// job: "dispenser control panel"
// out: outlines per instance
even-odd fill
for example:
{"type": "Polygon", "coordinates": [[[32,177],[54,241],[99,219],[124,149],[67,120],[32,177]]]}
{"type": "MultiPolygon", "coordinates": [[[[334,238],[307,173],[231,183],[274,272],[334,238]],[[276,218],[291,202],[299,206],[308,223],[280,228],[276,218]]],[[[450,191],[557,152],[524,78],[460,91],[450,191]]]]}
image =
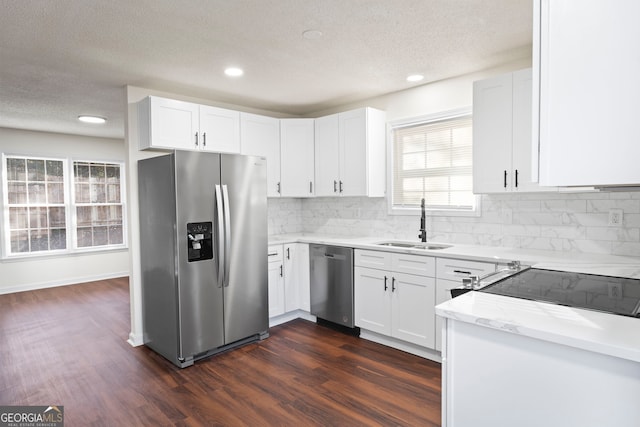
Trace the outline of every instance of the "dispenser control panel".
{"type": "Polygon", "coordinates": [[[213,229],[212,222],[202,222],[198,223],[187,223],[187,234],[188,256],[188,261],[191,262],[212,259],[213,257],[213,229]]]}

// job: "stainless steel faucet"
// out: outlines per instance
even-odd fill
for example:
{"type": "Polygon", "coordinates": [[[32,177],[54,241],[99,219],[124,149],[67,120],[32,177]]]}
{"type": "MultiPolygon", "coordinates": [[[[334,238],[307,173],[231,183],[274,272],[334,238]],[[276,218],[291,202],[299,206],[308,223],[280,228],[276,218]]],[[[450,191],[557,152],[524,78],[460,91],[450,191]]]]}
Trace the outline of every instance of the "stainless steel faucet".
{"type": "Polygon", "coordinates": [[[426,221],[425,204],[425,200],[426,199],[422,198],[421,203],[421,210],[420,231],[419,229],[420,233],[418,236],[420,238],[421,242],[427,242],[426,221]]]}

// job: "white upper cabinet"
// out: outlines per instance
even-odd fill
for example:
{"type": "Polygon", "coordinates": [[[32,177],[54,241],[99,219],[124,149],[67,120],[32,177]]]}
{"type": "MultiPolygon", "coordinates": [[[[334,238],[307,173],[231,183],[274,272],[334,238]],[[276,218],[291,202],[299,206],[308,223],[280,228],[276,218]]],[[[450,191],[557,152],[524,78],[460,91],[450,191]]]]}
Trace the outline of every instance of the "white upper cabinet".
{"type": "Polygon", "coordinates": [[[275,118],[247,113],[240,113],[241,133],[241,154],[254,155],[266,157],[267,161],[267,197],[279,197],[281,188],[280,177],[280,120],[275,118]]]}
{"type": "Polygon", "coordinates": [[[314,195],[314,119],[296,119],[280,119],[280,126],[281,173],[281,195],[284,197],[310,197],[314,195]]]}
{"type": "Polygon", "coordinates": [[[140,101],[138,105],[140,144],[140,149],[197,149],[196,140],[199,129],[199,108],[197,104],[150,96],[140,101]]]}
{"type": "Polygon", "coordinates": [[[547,0],[534,0],[534,94],[539,94],[539,116],[534,113],[534,143],[539,143],[539,181],[541,185],[576,186],[640,184],[640,133],[638,101],[640,97],[640,57],[637,53],[640,46],[640,27],[638,23],[640,4],[637,0],[586,1],[576,0],[551,1],[547,0]]]}
{"type": "Polygon", "coordinates": [[[214,107],[201,105],[199,109],[199,115],[201,138],[201,147],[203,150],[210,151],[232,153],[240,153],[240,112],[214,107]]]}
{"type": "Polygon", "coordinates": [[[531,168],[532,161],[531,132],[531,114],[532,108],[531,85],[531,69],[508,73],[484,80],[474,82],[473,89],[473,178],[474,194],[489,193],[552,191],[556,188],[542,188],[532,181],[531,168]]]}
{"type": "Polygon", "coordinates": [[[140,149],[162,149],[203,150],[221,152],[240,153],[239,131],[240,133],[239,112],[154,96],[149,96],[138,103],[140,145],[140,149]]]}
{"type": "Polygon", "coordinates": [[[316,119],[315,136],[315,170],[316,196],[358,196],[383,197],[385,193],[386,174],[385,151],[385,112],[371,108],[362,108],[316,119]]]}
{"type": "Polygon", "coordinates": [[[315,119],[315,183],[316,187],[315,192],[316,196],[335,196],[339,195],[338,188],[340,173],[339,157],[340,147],[339,118],[339,114],[335,114],[315,119]]]}

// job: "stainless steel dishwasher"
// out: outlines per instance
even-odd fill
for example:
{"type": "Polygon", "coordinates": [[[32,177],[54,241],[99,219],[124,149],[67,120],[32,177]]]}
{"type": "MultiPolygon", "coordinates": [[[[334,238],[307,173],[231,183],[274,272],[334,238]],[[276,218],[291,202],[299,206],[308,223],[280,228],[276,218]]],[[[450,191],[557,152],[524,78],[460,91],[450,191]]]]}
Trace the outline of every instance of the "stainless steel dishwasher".
{"type": "Polygon", "coordinates": [[[344,247],[320,245],[312,245],[310,247],[310,286],[311,313],[320,319],[350,328],[354,328],[354,307],[353,264],[353,249],[344,247]]]}

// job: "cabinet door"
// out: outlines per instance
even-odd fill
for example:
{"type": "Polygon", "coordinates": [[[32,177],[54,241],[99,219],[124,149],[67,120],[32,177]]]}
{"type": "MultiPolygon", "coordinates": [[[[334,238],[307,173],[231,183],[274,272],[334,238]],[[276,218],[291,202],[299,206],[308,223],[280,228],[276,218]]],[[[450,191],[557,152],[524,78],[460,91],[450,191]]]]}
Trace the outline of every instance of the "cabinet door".
{"type": "Polygon", "coordinates": [[[269,310],[269,317],[273,317],[285,313],[284,265],[283,267],[282,245],[272,245],[268,247],[268,278],[269,310]]]}
{"type": "Polygon", "coordinates": [[[283,259],[284,269],[285,311],[288,312],[299,309],[310,311],[310,276],[309,253],[308,244],[296,243],[284,245],[283,259]]]}
{"type": "Polygon", "coordinates": [[[150,124],[151,128],[150,137],[150,148],[181,149],[198,149],[199,143],[199,105],[175,100],[156,97],[149,97],[150,103],[150,124]]]}
{"type": "Polygon", "coordinates": [[[269,117],[246,113],[240,113],[241,127],[241,154],[254,155],[266,157],[267,161],[267,197],[280,197],[280,129],[279,120],[269,117]]]}
{"type": "Polygon", "coordinates": [[[391,309],[390,305],[391,283],[391,273],[386,271],[360,267],[354,267],[355,323],[358,327],[382,334],[391,335],[391,309]]]}
{"type": "Polygon", "coordinates": [[[366,167],[367,157],[367,122],[366,109],[359,109],[339,114],[340,144],[340,171],[339,190],[341,195],[348,196],[367,196],[367,171],[366,167]]]}
{"type": "MultiPolygon", "coordinates": [[[[513,185],[512,190],[520,192],[534,192],[557,191],[557,187],[541,187],[532,179],[532,158],[533,154],[532,139],[532,71],[531,68],[513,72],[513,123],[512,156],[513,185]]],[[[537,149],[535,154],[537,157],[537,149]]]]}
{"type": "Polygon", "coordinates": [[[280,124],[281,174],[281,193],[283,197],[309,197],[313,195],[314,168],[314,119],[281,119],[280,124]]]}
{"type": "Polygon", "coordinates": [[[295,257],[294,261],[298,272],[298,292],[299,300],[298,302],[299,308],[310,313],[310,268],[309,245],[304,243],[295,243],[295,257]]]}
{"type": "Polygon", "coordinates": [[[339,114],[335,114],[315,119],[315,196],[333,196],[338,195],[340,175],[339,160],[340,143],[339,120],[339,114]]]}
{"type": "Polygon", "coordinates": [[[512,137],[512,74],[509,73],[488,79],[474,82],[473,87],[473,192],[477,194],[503,192],[511,189],[512,137]]]}
{"type": "Polygon", "coordinates": [[[539,56],[534,56],[534,67],[540,66],[540,80],[536,85],[540,90],[539,180],[541,185],[577,186],[639,184],[640,132],[637,103],[640,98],[640,61],[637,54],[640,43],[640,27],[637,22],[640,11],[640,2],[633,0],[614,0],[606,2],[571,0],[561,1],[539,0],[534,3],[534,15],[540,15],[540,27],[533,44],[539,45],[539,56]],[[597,32],[592,26],[597,22],[597,32]]]}
{"type": "Polygon", "coordinates": [[[201,149],[208,151],[234,153],[240,153],[240,113],[236,111],[208,106],[200,106],[199,115],[201,142],[201,149]]]}
{"type": "Polygon", "coordinates": [[[434,316],[435,298],[435,278],[394,272],[391,285],[392,297],[392,336],[424,347],[435,348],[435,320],[434,316]]]}

